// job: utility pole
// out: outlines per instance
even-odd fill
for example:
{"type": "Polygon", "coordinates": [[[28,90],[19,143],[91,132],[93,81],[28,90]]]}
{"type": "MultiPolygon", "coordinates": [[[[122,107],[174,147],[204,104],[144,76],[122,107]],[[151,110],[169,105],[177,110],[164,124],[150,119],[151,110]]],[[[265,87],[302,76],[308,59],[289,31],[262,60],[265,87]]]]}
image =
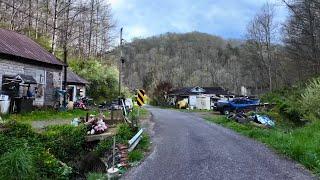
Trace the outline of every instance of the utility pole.
{"type": "Polygon", "coordinates": [[[123,28],[121,28],[120,31],[120,55],[119,70],[119,93],[118,91],[119,95],[119,106],[121,103],[121,89],[122,73],[122,68],[124,61],[122,48],[123,42],[122,34],[123,32],[123,28]]]}
{"type": "Polygon", "coordinates": [[[67,104],[67,66],[68,68],[67,61],[67,51],[68,35],[68,31],[69,25],[68,21],[70,9],[70,4],[71,0],[69,0],[65,20],[64,35],[63,55],[64,65],[65,63],[64,70],[64,79],[63,90],[65,91],[63,99],[63,108],[65,108],[67,104]]]}

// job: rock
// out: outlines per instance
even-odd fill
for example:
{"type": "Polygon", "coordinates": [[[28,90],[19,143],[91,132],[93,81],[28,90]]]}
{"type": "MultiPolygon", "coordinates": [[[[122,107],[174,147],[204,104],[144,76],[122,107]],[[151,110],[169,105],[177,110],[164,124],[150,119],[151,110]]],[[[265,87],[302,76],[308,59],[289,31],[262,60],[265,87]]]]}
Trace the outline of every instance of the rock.
{"type": "Polygon", "coordinates": [[[81,162],[80,163],[80,171],[84,174],[88,173],[89,172],[102,172],[102,173],[106,172],[106,167],[104,163],[101,160],[94,152],[91,152],[84,156],[81,162]]]}

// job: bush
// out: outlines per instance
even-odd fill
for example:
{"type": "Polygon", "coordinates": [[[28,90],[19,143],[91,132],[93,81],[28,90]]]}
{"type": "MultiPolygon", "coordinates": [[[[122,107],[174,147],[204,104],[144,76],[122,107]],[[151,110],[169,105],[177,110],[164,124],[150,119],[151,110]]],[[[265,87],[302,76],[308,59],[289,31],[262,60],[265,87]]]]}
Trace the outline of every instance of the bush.
{"type": "Polygon", "coordinates": [[[89,59],[85,61],[80,61],[76,59],[69,61],[69,64],[73,71],[74,71],[78,74],[84,77],[89,81],[90,81],[92,85],[87,88],[87,93],[90,97],[94,98],[95,101],[100,102],[107,100],[109,102],[117,98],[118,94],[118,71],[116,67],[114,66],[107,66],[103,64],[99,61],[95,59],[89,59]]]}
{"type": "Polygon", "coordinates": [[[0,158],[0,179],[30,179],[36,179],[36,172],[35,167],[34,158],[32,154],[28,149],[19,148],[14,150],[6,153],[0,158]]]}
{"type": "Polygon", "coordinates": [[[316,78],[316,79],[311,80],[302,94],[302,98],[301,102],[302,104],[302,108],[305,112],[307,114],[312,114],[316,117],[319,118],[320,116],[320,78],[316,78]]]}
{"type": "Polygon", "coordinates": [[[72,168],[63,163],[54,157],[54,155],[50,154],[48,151],[44,150],[43,151],[39,151],[39,152],[36,157],[37,167],[40,178],[41,177],[45,179],[68,179],[72,172],[72,168]]]}
{"type": "Polygon", "coordinates": [[[4,134],[0,134],[0,155],[1,155],[9,151],[11,151],[18,148],[22,148],[28,146],[28,140],[23,138],[18,138],[5,136],[4,134]]]}
{"type": "Polygon", "coordinates": [[[20,138],[22,137],[30,139],[31,138],[35,138],[37,135],[32,129],[31,125],[23,123],[19,123],[16,121],[10,120],[12,121],[9,121],[5,124],[6,128],[10,128],[8,129],[10,130],[6,131],[6,136],[8,136],[20,138]]]}
{"type": "Polygon", "coordinates": [[[83,148],[85,143],[86,130],[87,129],[83,126],[74,127],[70,125],[59,125],[57,126],[51,126],[46,129],[48,130],[43,133],[44,137],[43,142],[45,142],[45,144],[46,148],[50,149],[50,152],[56,156],[59,159],[64,162],[69,162],[81,153],[83,152],[83,148]]]}
{"type": "Polygon", "coordinates": [[[150,137],[147,133],[143,133],[142,137],[137,147],[139,149],[141,149],[145,151],[149,150],[150,144],[150,137]]]}
{"type": "MultiPolygon", "coordinates": [[[[16,161],[18,161],[18,156],[22,149],[26,154],[26,159],[21,159],[21,163],[25,163],[30,164],[26,167],[28,167],[32,170],[35,169],[36,173],[30,177],[30,178],[26,176],[28,179],[37,177],[39,179],[68,179],[71,172],[71,168],[61,162],[52,155],[48,151],[45,147],[45,143],[47,143],[47,141],[42,142],[43,138],[40,134],[34,133],[29,125],[16,122],[9,122],[6,126],[10,128],[6,133],[0,133],[0,153],[1,159],[5,159],[0,162],[6,162],[14,157],[16,157],[16,161]],[[30,163],[30,157],[32,157],[32,162],[30,163]],[[28,166],[31,164],[32,168],[28,166]],[[15,156],[11,155],[15,153],[15,156]]],[[[18,165],[17,167],[20,167],[24,164],[18,165]]],[[[2,168],[6,166],[1,165],[2,168]]],[[[0,179],[3,179],[1,175],[0,179]]],[[[19,168],[15,170],[16,172],[19,168]]]]}
{"type": "Polygon", "coordinates": [[[118,124],[117,130],[117,134],[116,138],[117,142],[123,143],[127,143],[129,139],[130,140],[134,135],[134,132],[133,132],[128,124],[120,124],[119,126],[118,124]]]}
{"type": "Polygon", "coordinates": [[[139,150],[134,150],[128,154],[128,158],[130,162],[135,162],[140,161],[143,157],[143,153],[139,150]]]}
{"type": "Polygon", "coordinates": [[[106,152],[110,151],[111,150],[112,150],[113,143],[113,139],[111,138],[110,138],[99,142],[99,143],[95,149],[96,150],[94,150],[96,154],[100,157],[102,157],[105,153],[106,152]]]}
{"type": "Polygon", "coordinates": [[[139,117],[138,116],[138,111],[134,106],[133,110],[129,113],[129,118],[132,122],[136,122],[137,121],[139,117]]]}

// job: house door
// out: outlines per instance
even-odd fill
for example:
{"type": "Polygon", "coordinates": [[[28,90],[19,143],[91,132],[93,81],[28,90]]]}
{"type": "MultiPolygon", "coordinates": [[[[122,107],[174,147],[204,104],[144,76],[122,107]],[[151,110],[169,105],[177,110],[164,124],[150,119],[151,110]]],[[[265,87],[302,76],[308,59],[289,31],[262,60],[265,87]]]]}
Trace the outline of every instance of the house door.
{"type": "Polygon", "coordinates": [[[55,93],[53,77],[53,72],[47,72],[46,75],[47,76],[46,79],[46,83],[44,96],[45,100],[45,105],[50,106],[52,106],[55,99],[55,93]]]}

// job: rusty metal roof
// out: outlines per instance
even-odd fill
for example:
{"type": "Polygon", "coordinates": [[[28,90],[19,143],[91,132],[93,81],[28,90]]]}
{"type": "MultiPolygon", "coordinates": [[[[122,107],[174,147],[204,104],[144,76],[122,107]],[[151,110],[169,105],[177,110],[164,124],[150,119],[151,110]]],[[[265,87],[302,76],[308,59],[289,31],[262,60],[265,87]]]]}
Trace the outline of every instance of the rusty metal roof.
{"type": "Polygon", "coordinates": [[[54,55],[50,53],[31,39],[26,36],[10,30],[2,29],[0,27],[0,53],[11,55],[24,58],[31,60],[49,64],[58,65],[64,66],[64,63],[58,60],[54,55]]]}
{"type": "Polygon", "coordinates": [[[89,84],[89,82],[72,71],[68,69],[67,74],[67,84],[81,84],[86,85],[84,84],[89,84]]]}

